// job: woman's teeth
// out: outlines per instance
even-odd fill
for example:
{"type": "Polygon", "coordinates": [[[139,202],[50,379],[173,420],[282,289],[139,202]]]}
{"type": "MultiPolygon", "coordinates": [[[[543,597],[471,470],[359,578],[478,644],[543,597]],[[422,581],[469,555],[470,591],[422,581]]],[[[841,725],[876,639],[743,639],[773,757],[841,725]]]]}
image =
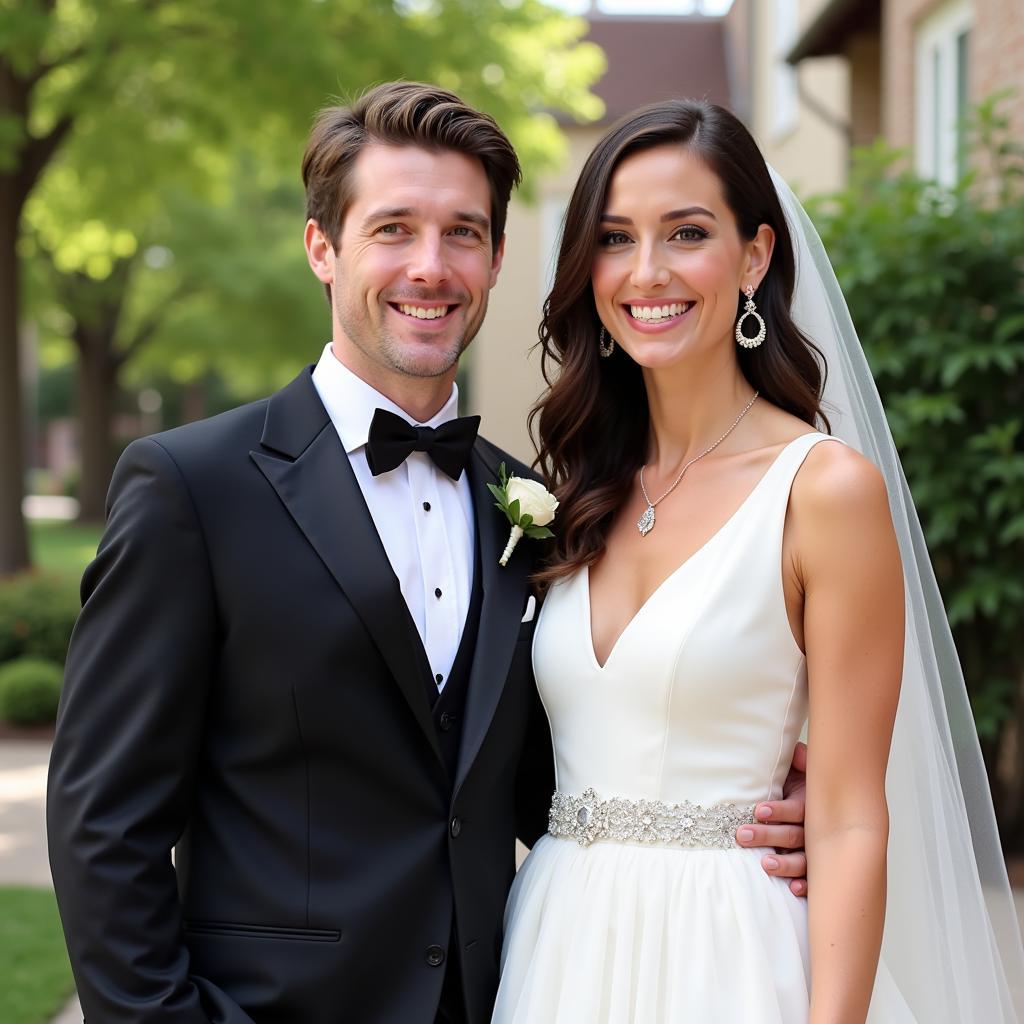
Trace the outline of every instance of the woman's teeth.
{"type": "Polygon", "coordinates": [[[629,310],[632,317],[645,322],[658,322],[681,314],[691,307],[692,303],[681,304],[674,303],[667,305],[650,307],[630,305],[629,310]]]}
{"type": "Polygon", "coordinates": [[[449,310],[450,306],[428,308],[415,306],[404,304],[399,304],[398,308],[403,314],[420,319],[426,320],[440,318],[446,315],[449,310]]]}

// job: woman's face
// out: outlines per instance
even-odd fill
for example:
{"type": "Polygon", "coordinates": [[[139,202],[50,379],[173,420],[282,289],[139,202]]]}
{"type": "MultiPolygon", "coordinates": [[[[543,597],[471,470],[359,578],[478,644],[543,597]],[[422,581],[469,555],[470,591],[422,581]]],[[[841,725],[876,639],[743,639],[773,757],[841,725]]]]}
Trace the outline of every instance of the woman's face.
{"type": "Polygon", "coordinates": [[[705,163],[680,145],[666,145],[632,154],[617,167],[611,179],[592,270],[592,286],[598,315],[610,334],[639,365],[651,369],[668,366],[721,345],[735,344],[733,336],[738,295],[749,283],[757,287],[768,267],[775,234],[764,224],[753,241],[743,239],[723,195],[721,182],[705,163]]]}

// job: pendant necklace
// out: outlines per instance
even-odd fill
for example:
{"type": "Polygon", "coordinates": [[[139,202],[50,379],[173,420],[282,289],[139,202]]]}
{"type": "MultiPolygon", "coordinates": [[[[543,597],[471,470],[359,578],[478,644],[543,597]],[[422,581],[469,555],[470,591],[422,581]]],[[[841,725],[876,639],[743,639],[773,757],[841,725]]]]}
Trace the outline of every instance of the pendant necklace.
{"type": "Polygon", "coordinates": [[[685,464],[672,484],[660,497],[653,501],[649,497],[644,484],[643,471],[645,467],[641,467],[639,476],[641,491],[648,506],[636,524],[638,530],[641,536],[645,536],[652,531],[655,525],[655,507],[663,501],[679,484],[687,470],[696,462],[703,458],[711,452],[727,438],[738,425],[760,395],[756,389],[752,397],[733,423],[722,436],[705,450],[685,464]]]}

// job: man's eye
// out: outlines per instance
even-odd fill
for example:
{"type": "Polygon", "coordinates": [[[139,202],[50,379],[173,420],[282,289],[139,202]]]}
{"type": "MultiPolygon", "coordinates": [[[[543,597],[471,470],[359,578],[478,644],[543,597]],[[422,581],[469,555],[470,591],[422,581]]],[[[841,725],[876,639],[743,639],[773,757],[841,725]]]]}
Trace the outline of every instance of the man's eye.
{"type": "Polygon", "coordinates": [[[396,224],[385,224],[378,229],[379,233],[390,234],[397,234],[400,230],[400,225],[396,224]]]}
{"type": "Polygon", "coordinates": [[[464,225],[453,227],[452,233],[460,237],[468,237],[473,238],[478,237],[477,232],[473,229],[464,225]]]}

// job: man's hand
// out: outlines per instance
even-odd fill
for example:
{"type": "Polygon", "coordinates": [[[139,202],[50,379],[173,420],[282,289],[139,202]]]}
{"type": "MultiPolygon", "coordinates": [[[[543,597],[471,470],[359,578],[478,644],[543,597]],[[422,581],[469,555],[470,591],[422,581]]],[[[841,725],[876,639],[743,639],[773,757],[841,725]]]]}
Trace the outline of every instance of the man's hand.
{"type": "Polygon", "coordinates": [[[737,841],[740,846],[757,848],[771,846],[776,848],[776,854],[762,857],[762,867],[770,875],[791,879],[790,888],[795,895],[803,896],[807,894],[807,862],[804,850],[804,835],[807,746],[797,742],[791,767],[783,788],[783,800],[759,803],[755,809],[756,824],[741,826],[737,831],[737,841]]]}

